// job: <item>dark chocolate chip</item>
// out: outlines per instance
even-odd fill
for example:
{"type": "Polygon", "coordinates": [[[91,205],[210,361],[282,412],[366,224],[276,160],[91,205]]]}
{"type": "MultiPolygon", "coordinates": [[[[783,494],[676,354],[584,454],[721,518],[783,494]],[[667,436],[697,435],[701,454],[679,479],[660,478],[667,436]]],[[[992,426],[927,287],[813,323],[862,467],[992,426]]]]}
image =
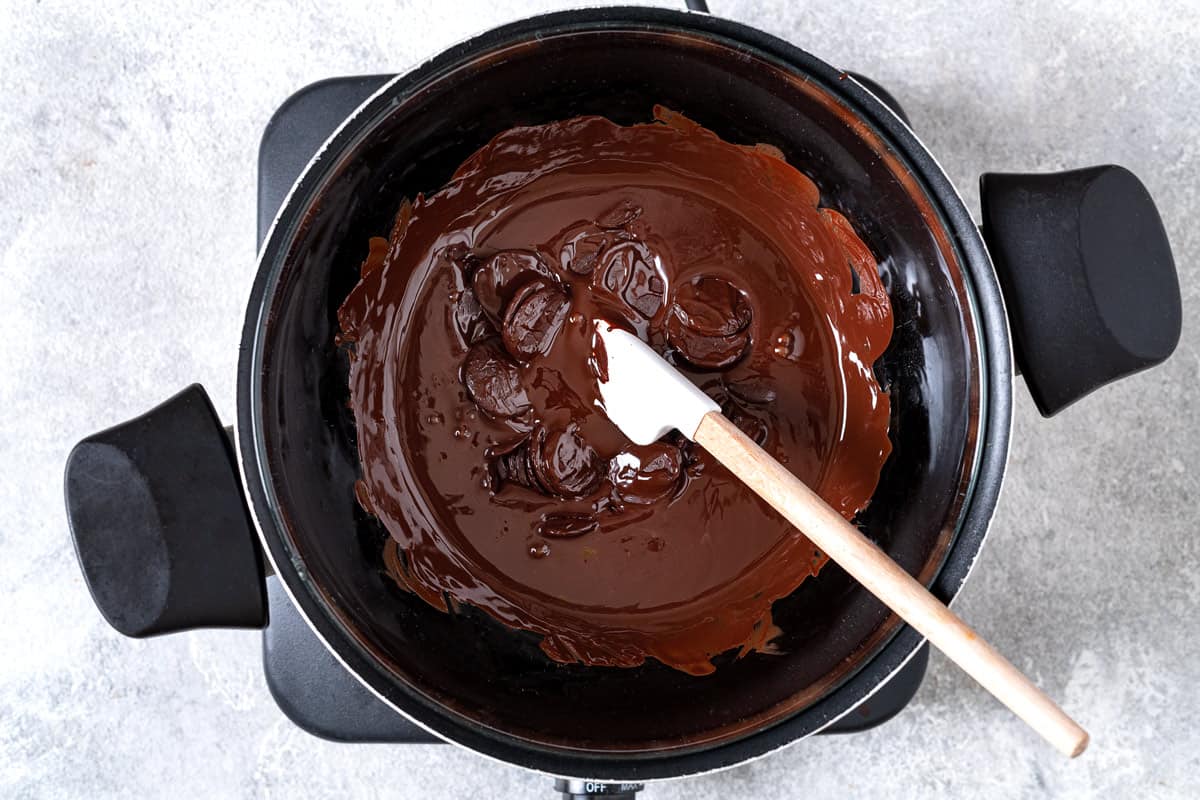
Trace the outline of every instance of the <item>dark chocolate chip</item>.
{"type": "Polygon", "coordinates": [[[595,517],[589,514],[575,513],[556,513],[543,516],[538,526],[538,533],[542,536],[548,538],[574,538],[592,532],[599,527],[598,522],[595,517]]]}
{"type": "Polygon", "coordinates": [[[596,222],[597,226],[604,229],[612,230],[626,227],[641,215],[643,209],[631,200],[627,199],[600,215],[596,222]]]}
{"type": "Polygon", "coordinates": [[[552,272],[536,252],[520,250],[499,251],[478,266],[472,277],[472,288],[478,303],[494,324],[498,326],[510,301],[520,288],[531,281],[542,279],[553,279],[552,272]]]}
{"type": "Polygon", "coordinates": [[[487,454],[488,464],[492,491],[499,492],[508,484],[512,483],[545,495],[546,489],[539,483],[530,461],[529,438],[525,437],[490,449],[487,454]]]}
{"type": "Polygon", "coordinates": [[[731,336],[745,330],[751,322],[752,309],[746,296],[735,286],[722,278],[704,275],[678,286],[672,300],[672,311],[686,327],[703,336],[731,336]]]}
{"type": "Polygon", "coordinates": [[[661,311],[665,304],[666,283],[645,261],[638,261],[634,266],[634,270],[623,294],[627,303],[644,318],[651,319],[661,311]]]}
{"type": "Polygon", "coordinates": [[[570,307],[569,299],[563,289],[549,281],[538,279],[527,283],[514,294],[507,307],[502,328],[502,336],[506,349],[517,359],[527,361],[538,355],[544,355],[548,353],[564,323],[570,307]]]}
{"type": "Polygon", "coordinates": [[[583,276],[591,274],[596,268],[600,262],[600,256],[609,245],[613,235],[605,233],[583,233],[562,247],[561,258],[564,268],[575,274],[583,276]]]}
{"type": "Polygon", "coordinates": [[[454,318],[456,327],[462,337],[465,344],[472,345],[494,335],[495,330],[483,312],[472,290],[467,288],[461,292],[457,301],[454,306],[454,318]]]}
{"type": "Polygon", "coordinates": [[[741,359],[748,348],[750,341],[748,330],[729,336],[705,336],[697,333],[683,325],[676,315],[672,314],[667,319],[667,336],[669,344],[688,362],[694,366],[706,369],[721,369],[731,366],[741,359]]]}
{"type": "Polygon", "coordinates": [[[682,454],[677,446],[663,441],[644,446],[631,446],[612,458],[609,463],[609,477],[622,501],[634,504],[647,505],[673,494],[680,484],[683,474],[682,454]]]}
{"type": "Polygon", "coordinates": [[[632,240],[620,242],[607,248],[600,259],[602,265],[592,282],[594,287],[605,291],[613,296],[619,302],[632,309],[641,317],[652,320],[666,304],[667,283],[654,265],[654,255],[643,242],[632,240]]]}
{"type": "Polygon", "coordinates": [[[595,490],[602,478],[602,460],[597,452],[580,435],[576,425],[571,424],[564,430],[549,431],[540,425],[531,436],[530,459],[534,473],[540,483],[552,494],[565,499],[583,497],[595,490]]]}
{"type": "Polygon", "coordinates": [[[723,278],[712,276],[700,276],[676,288],[667,320],[668,341],[685,360],[696,366],[709,369],[725,368],[737,362],[749,348],[750,339],[751,306],[743,293],[723,278]]]}
{"type": "Polygon", "coordinates": [[[470,397],[483,412],[495,418],[505,419],[519,416],[530,410],[531,404],[522,382],[518,368],[500,348],[496,346],[493,339],[472,346],[462,364],[461,379],[470,397]]]}

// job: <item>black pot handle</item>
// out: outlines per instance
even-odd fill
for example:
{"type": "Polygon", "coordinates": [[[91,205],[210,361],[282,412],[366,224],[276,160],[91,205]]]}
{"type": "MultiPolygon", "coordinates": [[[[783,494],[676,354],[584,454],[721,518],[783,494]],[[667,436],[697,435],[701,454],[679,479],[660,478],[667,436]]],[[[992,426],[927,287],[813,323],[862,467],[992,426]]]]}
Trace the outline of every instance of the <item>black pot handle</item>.
{"type": "Polygon", "coordinates": [[[1017,363],[1042,415],[1049,417],[1102,385],[1160,363],[1175,350],[1181,331],[1181,296],[1173,258],[1160,216],[1144,184],[1127,169],[1111,165],[1058,173],[1038,174],[986,174],[981,177],[982,229],[1007,301],[1017,363]]]}
{"type": "Polygon", "coordinates": [[[263,627],[266,622],[266,601],[262,559],[241,488],[231,445],[203,388],[194,384],[146,414],[84,439],[72,450],[66,465],[65,490],[67,511],[78,560],[96,605],[114,628],[127,636],[142,637],[202,627],[263,627]]]}

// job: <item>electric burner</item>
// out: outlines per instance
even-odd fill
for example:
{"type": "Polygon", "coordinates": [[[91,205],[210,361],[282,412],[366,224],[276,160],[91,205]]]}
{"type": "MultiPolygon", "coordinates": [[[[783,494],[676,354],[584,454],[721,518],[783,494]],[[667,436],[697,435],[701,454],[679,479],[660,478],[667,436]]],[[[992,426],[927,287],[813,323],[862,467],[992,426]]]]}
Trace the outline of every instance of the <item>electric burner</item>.
{"type": "MultiPolygon", "coordinates": [[[[404,743],[433,743],[441,741],[388,707],[340,665],[294,608],[277,577],[268,578],[269,620],[263,639],[264,670],[270,690],[281,711],[299,727],[318,737],[341,742],[404,743]]],[[[332,78],[305,87],[285,101],[266,126],[260,143],[258,178],[258,239],[260,246],[278,210],[297,177],[330,134],[371,94],[393,77],[382,75],[332,78]]],[[[912,699],[924,678],[928,661],[927,644],[865,702],[820,733],[854,733],[874,728],[898,714],[912,699]]],[[[594,784],[582,781],[559,781],[558,790],[567,798],[603,794],[614,798],[629,797],[641,786],[626,784],[594,784]]],[[[853,75],[904,120],[908,119],[890,94],[869,79],[853,75]]]]}

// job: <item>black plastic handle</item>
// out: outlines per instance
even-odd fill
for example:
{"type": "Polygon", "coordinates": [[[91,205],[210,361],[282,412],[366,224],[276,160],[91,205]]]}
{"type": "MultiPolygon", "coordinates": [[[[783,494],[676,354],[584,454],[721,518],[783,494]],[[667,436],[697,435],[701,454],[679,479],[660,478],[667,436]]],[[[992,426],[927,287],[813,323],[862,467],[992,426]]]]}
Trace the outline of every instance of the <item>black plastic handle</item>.
{"type": "Polygon", "coordinates": [[[267,621],[262,559],[244,499],[230,443],[202,387],[193,385],[146,414],[84,439],[68,457],[65,479],[66,506],[77,557],[96,605],[114,628],[127,636],[142,637],[202,627],[263,627],[267,621]]]}
{"type": "Polygon", "coordinates": [[[1159,213],[1144,184],[1127,169],[1111,165],[1051,174],[986,174],[981,177],[982,228],[1008,304],[1016,357],[1035,402],[1044,416],[1052,415],[1101,386],[1164,361],[1179,341],[1182,314],[1179,284],[1171,251],[1159,213]]]}

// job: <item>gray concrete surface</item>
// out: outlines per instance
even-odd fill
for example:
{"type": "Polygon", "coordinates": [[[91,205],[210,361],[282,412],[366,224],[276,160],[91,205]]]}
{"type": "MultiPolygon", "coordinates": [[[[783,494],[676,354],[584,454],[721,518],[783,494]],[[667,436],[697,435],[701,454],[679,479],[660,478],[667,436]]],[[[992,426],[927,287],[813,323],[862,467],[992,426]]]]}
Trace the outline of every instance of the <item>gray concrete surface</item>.
{"type": "MultiPolygon", "coordinates": [[[[0,797],[548,797],[547,780],[446,747],[341,746],[312,739],[286,722],[265,690],[254,632],[203,632],[136,643],[117,636],[96,614],[75,565],[62,508],[61,470],[68,448],[84,434],[139,413],[193,380],[205,383],[226,419],[233,415],[234,369],[244,301],[254,272],[254,170],[259,132],[276,105],[297,87],[329,75],[395,71],[473,31],[559,3],[517,2],[170,3],[70,4],[0,1],[0,573],[0,797]]],[[[757,763],[712,776],[653,787],[652,798],[1194,797],[1200,795],[1200,678],[1197,391],[1200,387],[1200,194],[1200,11],[1195,3],[939,2],[712,2],[718,12],[782,35],[838,65],[875,76],[901,99],[922,135],[977,210],[975,176],[984,169],[1037,170],[1118,161],[1140,174],[1158,200],[1180,264],[1186,316],[1181,348],[1166,366],[1105,390],[1052,420],[1042,420],[1019,390],[1011,471],[988,547],[957,608],[1091,728],[1095,744],[1075,763],[1060,758],[939,657],[912,707],[875,733],[806,741],[757,763]]]]}

